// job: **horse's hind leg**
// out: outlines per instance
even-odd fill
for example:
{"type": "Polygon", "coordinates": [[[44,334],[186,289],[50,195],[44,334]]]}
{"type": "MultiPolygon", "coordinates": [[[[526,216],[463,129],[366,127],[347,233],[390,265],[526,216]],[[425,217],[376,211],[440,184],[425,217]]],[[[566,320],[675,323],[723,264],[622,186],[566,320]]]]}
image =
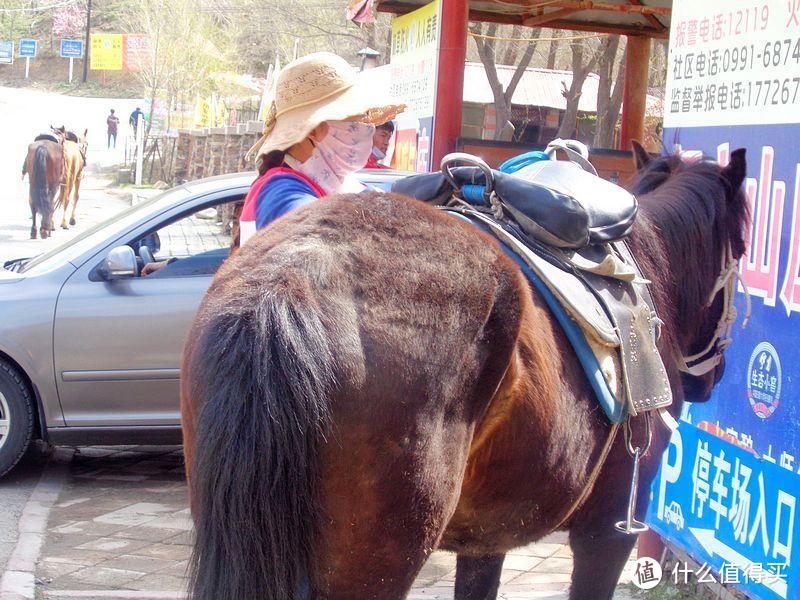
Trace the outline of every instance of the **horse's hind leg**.
{"type": "Polygon", "coordinates": [[[66,183],[61,185],[58,203],[61,207],[63,209],[61,227],[63,229],[68,229],[67,218],[67,214],[69,207],[70,193],[69,179],[67,179],[66,183]]]}
{"type": "Polygon", "coordinates": [[[82,174],[78,174],[76,177],[73,185],[74,189],[74,196],[72,206],[71,216],[69,222],[72,227],[76,224],[76,214],[77,206],[79,199],[79,193],[82,174]]]}
{"type": "Polygon", "coordinates": [[[633,535],[626,535],[610,529],[600,535],[597,531],[570,532],[570,544],[573,554],[573,566],[572,581],[569,600],[611,600],[621,573],[633,549],[637,538],[633,535]]]}
{"type": "Polygon", "coordinates": [[[30,239],[37,239],[36,216],[36,211],[33,204],[33,202],[31,199],[30,204],[32,219],[32,224],[30,234],[30,239]]]}
{"type": "Polygon", "coordinates": [[[367,422],[357,423],[362,419],[368,421],[374,413],[368,411],[350,426],[343,426],[325,451],[323,476],[323,519],[320,559],[315,578],[320,597],[329,600],[402,600],[408,592],[417,574],[436,545],[456,505],[469,442],[467,427],[437,427],[435,422],[410,423],[395,412],[372,426],[380,433],[368,436],[358,431],[368,431],[367,422]]]}
{"type": "Polygon", "coordinates": [[[455,600],[496,600],[505,554],[476,557],[458,555],[455,584],[455,600]]]}

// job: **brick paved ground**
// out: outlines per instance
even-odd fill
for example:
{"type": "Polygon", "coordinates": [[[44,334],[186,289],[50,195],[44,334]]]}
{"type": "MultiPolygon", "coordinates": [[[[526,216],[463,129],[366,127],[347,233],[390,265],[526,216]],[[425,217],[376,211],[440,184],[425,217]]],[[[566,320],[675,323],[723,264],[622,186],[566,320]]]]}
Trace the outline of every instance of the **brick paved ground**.
{"type": "Polygon", "coordinates": [[[186,499],[182,454],[178,447],[97,447],[83,448],[74,456],[70,478],[51,514],[42,553],[36,573],[42,599],[73,597],[70,593],[82,590],[110,591],[115,590],[172,592],[176,598],[184,582],[189,551],[191,525],[186,499]]]}
{"type": "Polygon", "coordinates": [[[161,246],[158,254],[159,258],[193,256],[207,251],[230,247],[231,237],[227,232],[223,232],[218,222],[216,209],[207,209],[180,220],[158,230],[161,246]]]}
{"type": "MultiPolygon", "coordinates": [[[[68,479],[50,515],[44,542],[35,573],[37,598],[44,600],[64,600],[68,598],[182,598],[183,594],[191,531],[180,447],[93,447],[80,449],[73,458],[68,479]]],[[[510,553],[505,560],[500,598],[506,600],[565,599],[572,563],[565,533],[557,533],[540,542],[510,553]]],[[[422,569],[408,600],[443,600],[452,598],[455,572],[455,556],[441,552],[433,555],[422,569]]],[[[630,597],[621,590],[616,597],[621,599],[630,597]]]]}

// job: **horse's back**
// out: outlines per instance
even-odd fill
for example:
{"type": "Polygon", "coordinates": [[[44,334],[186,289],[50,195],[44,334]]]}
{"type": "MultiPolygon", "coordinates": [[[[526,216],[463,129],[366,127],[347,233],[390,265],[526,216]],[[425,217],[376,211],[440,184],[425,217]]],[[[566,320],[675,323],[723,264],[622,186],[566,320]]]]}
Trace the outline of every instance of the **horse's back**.
{"type": "Polygon", "coordinates": [[[521,282],[519,270],[490,238],[465,222],[420,203],[393,194],[365,193],[321,200],[294,212],[273,223],[242,247],[221,269],[209,293],[245,309],[270,290],[294,288],[294,293],[318,304],[339,343],[340,367],[357,382],[370,370],[376,375],[390,371],[404,374],[409,385],[422,385],[435,396],[448,393],[437,385],[450,379],[457,368],[475,367],[485,359],[486,344],[498,345],[492,328],[503,328],[507,341],[513,341],[519,323],[521,282]],[[241,290],[245,273],[248,280],[259,282],[241,290]],[[460,349],[460,356],[453,357],[453,349],[460,349]]]}

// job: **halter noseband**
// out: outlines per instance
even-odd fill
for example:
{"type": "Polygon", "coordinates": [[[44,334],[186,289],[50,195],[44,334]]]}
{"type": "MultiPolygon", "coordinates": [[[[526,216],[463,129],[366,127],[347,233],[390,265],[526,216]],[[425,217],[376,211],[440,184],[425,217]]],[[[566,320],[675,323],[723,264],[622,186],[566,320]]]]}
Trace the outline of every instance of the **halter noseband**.
{"type": "Polygon", "coordinates": [[[688,356],[680,356],[677,369],[692,376],[702,376],[714,369],[721,361],[725,350],[732,342],[730,333],[737,316],[737,311],[734,305],[734,301],[737,281],[741,283],[744,290],[746,305],[745,317],[740,327],[745,327],[750,316],[751,304],[749,293],[739,272],[738,262],[733,256],[729,242],[722,254],[722,264],[720,273],[712,289],[705,307],[711,307],[718,293],[723,292],[723,304],[721,314],[714,332],[709,342],[702,351],[688,356]]]}

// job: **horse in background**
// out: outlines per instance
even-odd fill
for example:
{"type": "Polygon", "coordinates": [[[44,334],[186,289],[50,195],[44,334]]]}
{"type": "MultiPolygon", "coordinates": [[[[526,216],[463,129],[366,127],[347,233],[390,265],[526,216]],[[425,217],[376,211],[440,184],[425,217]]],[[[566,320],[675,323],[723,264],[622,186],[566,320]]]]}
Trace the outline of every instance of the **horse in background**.
{"type": "MultiPolygon", "coordinates": [[[[429,206],[391,194],[370,192],[329,198],[297,209],[258,233],[222,266],[203,300],[186,344],[181,382],[181,405],[187,470],[197,540],[191,562],[190,596],[199,600],[311,598],[399,600],[405,596],[429,554],[436,548],[457,552],[456,599],[488,600],[496,597],[505,553],[558,529],[568,529],[574,560],[571,599],[610,599],[636,538],[616,531],[613,524],[625,514],[633,464],[623,440],[601,410],[571,346],[545,302],[494,240],[473,226],[429,206]]],[[[746,172],[744,151],[735,151],[727,168],[708,162],[672,165],[655,159],[644,171],[664,173],[639,199],[640,213],[627,241],[664,320],[659,344],[675,400],[669,412],[678,416],[684,399],[706,400],[725,364],[699,376],[680,373],[678,361],[706,346],[724,312],[721,294],[710,303],[724,255],[737,260],[744,254],[749,205],[740,188],[746,172]]],[[[636,513],[642,515],[669,433],[654,423],[650,450],[642,458],[636,513]]],[[[646,438],[646,416],[630,421],[632,440],[646,438]]]]}
{"type": "Polygon", "coordinates": [[[64,155],[62,143],[49,138],[50,133],[39,137],[28,146],[28,151],[22,169],[22,177],[29,173],[29,202],[32,218],[32,223],[30,235],[31,239],[36,239],[37,235],[36,220],[36,215],[40,214],[40,222],[39,233],[42,239],[49,237],[54,228],[53,222],[54,202],[62,182],[64,163],[64,155]]]}
{"type": "Polygon", "coordinates": [[[76,211],[79,198],[80,185],[86,162],[86,156],[88,145],[87,141],[88,129],[86,129],[81,137],[71,131],[66,131],[63,143],[64,166],[63,177],[63,183],[58,203],[63,210],[61,227],[68,230],[67,215],[71,197],[72,199],[72,207],[69,225],[76,225],[76,211]]]}

